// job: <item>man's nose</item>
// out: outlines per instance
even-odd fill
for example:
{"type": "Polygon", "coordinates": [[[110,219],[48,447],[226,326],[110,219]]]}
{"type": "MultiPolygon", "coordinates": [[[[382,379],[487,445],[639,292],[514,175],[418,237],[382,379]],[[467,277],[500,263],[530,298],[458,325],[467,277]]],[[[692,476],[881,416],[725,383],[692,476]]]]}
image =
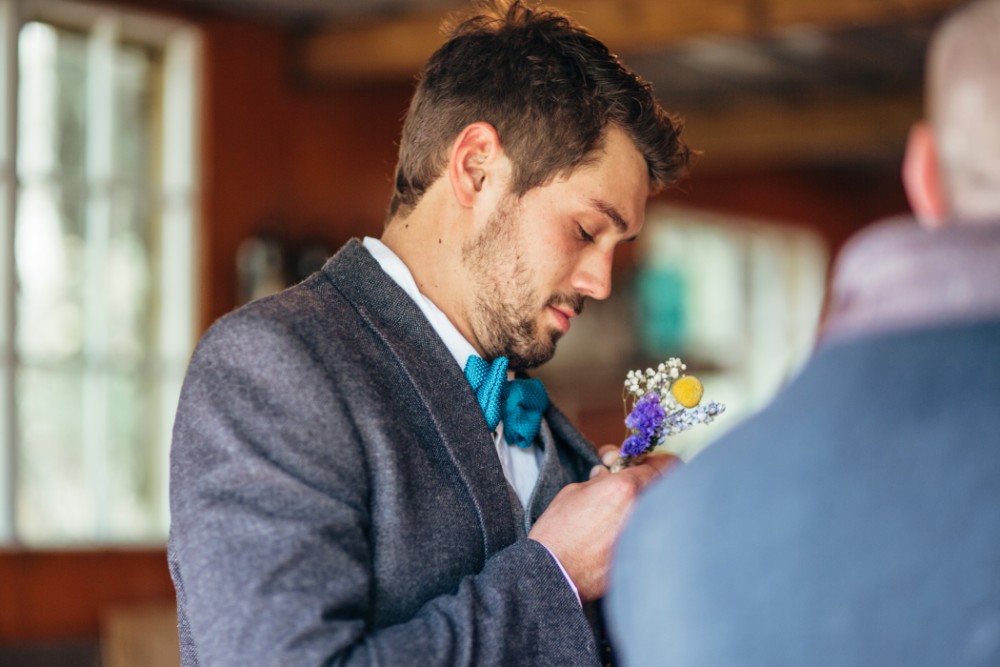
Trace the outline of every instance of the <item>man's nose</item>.
{"type": "Polygon", "coordinates": [[[572,286],[577,291],[583,295],[598,300],[606,299],[611,293],[611,277],[614,249],[602,250],[594,247],[582,260],[574,274],[572,286]]]}

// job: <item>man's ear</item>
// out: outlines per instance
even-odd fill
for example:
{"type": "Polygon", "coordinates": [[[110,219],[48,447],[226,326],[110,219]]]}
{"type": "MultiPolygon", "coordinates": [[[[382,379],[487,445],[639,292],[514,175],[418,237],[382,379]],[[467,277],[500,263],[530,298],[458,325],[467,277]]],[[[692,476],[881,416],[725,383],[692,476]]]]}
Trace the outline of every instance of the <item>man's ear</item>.
{"type": "Polygon", "coordinates": [[[939,228],[948,225],[946,199],[940,169],[937,146],[932,128],[929,123],[923,121],[915,124],[910,130],[902,171],[903,184],[911,207],[919,222],[926,228],[939,228]]]}
{"type": "Polygon", "coordinates": [[[496,130],[491,124],[484,122],[476,122],[465,127],[459,134],[451,146],[447,168],[448,177],[454,194],[459,204],[464,207],[471,207],[482,190],[488,178],[495,176],[494,169],[502,153],[499,137],[496,130]]]}

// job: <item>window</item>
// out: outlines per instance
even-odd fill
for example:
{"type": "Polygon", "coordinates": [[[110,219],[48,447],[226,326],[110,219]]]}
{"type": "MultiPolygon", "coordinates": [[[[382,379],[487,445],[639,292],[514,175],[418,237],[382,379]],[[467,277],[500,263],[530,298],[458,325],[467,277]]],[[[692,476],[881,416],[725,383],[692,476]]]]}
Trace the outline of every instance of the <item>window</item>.
{"type": "Polygon", "coordinates": [[[166,487],[169,438],[177,395],[194,338],[195,112],[197,33],[178,23],[73,3],[2,0],[3,46],[2,165],[0,295],[4,350],[0,412],[0,541],[36,545],[163,540],[167,527],[166,487]]]}
{"type": "Polygon", "coordinates": [[[601,442],[620,442],[625,433],[624,410],[617,401],[626,371],[654,366],[668,357],[679,356],[704,384],[707,398],[727,404],[726,413],[708,428],[697,428],[670,439],[666,447],[687,459],[768,401],[796,373],[813,348],[823,301],[829,259],[826,244],[817,234],[804,228],[700,210],[654,205],[647,211],[646,222],[631,261],[608,301],[588,303],[586,316],[577,321],[551,362],[537,371],[559,404],[577,421],[600,428],[601,442]],[[604,423],[611,422],[615,428],[605,430],[604,423]]]}
{"type": "Polygon", "coordinates": [[[683,358],[703,380],[709,397],[727,404],[727,415],[708,429],[696,429],[677,437],[679,454],[690,456],[749,414],[766,404],[795,374],[813,350],[824,297],[829,260],[825,242],[817,233],[803,228],[692,209],[663,207],[651,210],[634,287],[636,326],[641,357],[656,360],[672,354],[683,358]]]}

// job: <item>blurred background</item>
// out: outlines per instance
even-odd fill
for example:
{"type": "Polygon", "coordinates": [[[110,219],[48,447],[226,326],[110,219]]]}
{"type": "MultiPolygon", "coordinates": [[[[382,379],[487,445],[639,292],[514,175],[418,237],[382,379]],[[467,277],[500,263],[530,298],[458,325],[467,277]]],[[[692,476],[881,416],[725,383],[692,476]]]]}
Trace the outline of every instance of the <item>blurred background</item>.
{"type": "MultiPolygon", "coordinates": [[[[437,26],[447,12],[467,6],[459,0],[124,0],[112,4],[53,0],[0,0],[0,665],[177,665],[172,589],[165,561],[167,460],[174,406],[193,343],[212,321],[242,303],[301,280],[351,237],[380,234],[389,196],[398,135],[417,69],[442,40],[437,26]]],[[[612,298],[589,305],[552,362],[539,373],[562,408],[594,442],[619,442],[624,434],[621,386],[626,372],[678,355],[729,410],[712,427],[677,438],[676,450],[688,457],[769,399],[792,376],[812,347],[822,318],[829,266],[848,235],[874,220],[907,210],[898,175],[907,129],[921,114],[923,58],[931,27],[957,0],[555,0],[652,84],[663,105],[685,120],[685,140],[702,152],[688,181],[650,202],[642,240],[619,251],[612,298]]]]}

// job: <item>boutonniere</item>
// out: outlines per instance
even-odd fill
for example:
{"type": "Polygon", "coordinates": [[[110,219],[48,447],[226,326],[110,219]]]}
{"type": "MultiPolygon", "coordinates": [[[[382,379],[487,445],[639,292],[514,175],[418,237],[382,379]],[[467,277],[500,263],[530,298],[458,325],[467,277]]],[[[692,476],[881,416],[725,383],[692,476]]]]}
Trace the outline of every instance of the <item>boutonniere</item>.
{"type": "Polygon", "coordinates": [[[619,458],[611,467],[612,473],[642,461],[643,457],[667,438],[685,431],[700,423],[708,424],[725,410],[725,405],[714,401],[702,403],[704,388],[696,376],[683,374],[687,366],[678,358],[669,358],[655,369],[635,370],[629,371],[624,382],[623,397],[626,413],[625,424],[629,432],[620,449],[619,458]]]}

